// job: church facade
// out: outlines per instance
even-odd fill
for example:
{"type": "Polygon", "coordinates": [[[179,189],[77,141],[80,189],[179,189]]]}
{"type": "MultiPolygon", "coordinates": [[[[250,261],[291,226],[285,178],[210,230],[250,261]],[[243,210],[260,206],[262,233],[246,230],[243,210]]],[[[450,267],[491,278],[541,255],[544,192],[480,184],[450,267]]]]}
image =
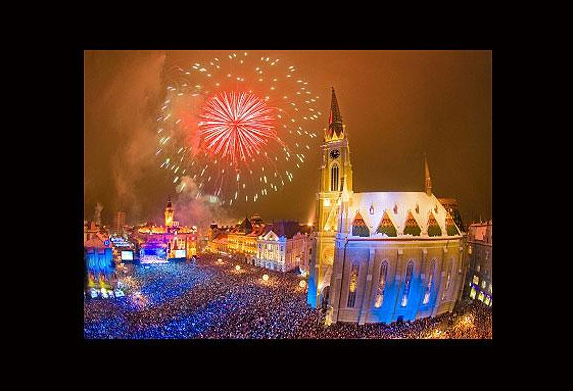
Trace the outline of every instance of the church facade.
{"type": "Polygon", "coordinates": [[[441,314],[452,310],[463,289],[465,270],[464,255],[465,237],[449,213],[432,193],[428,166],[425,160],[425,192],[353,192],[352,171],[349,147],[335,93],[333,88],[329,125],[322,147],[321,182],[317,198],[317,231],[314,235],[307,302],[314,308],[322,307],[328,310],[328,322],[383,323],[412,320],[441,314]]]}

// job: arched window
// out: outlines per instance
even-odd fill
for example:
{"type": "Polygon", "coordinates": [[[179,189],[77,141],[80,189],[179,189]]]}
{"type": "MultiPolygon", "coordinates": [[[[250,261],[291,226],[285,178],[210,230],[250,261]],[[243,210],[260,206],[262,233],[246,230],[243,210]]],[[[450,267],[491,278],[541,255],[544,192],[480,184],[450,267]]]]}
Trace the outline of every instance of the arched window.
{"type": "Polygon", "coordinates": [[[384,261],[381,266],[380,276],[376,298],[374,306],[376,308],[380,308],[383,302],[383,298],[385,287],[385,283],[387,272],[388,265],[387,261],[384,261]]]}
{"type": "Polygon", "coordinates": [[[426,283],[425,288],[423,304],[427,304],[429,301],[432,289],[433,282],[434,278],[436,261],[435,259],[432,259],[430,268],[428,273],[427,285],[426,283]]]}
{"type": "Polygon", "coordinates": [[[413,266],[413,261],[410,261],[407,267],[406,275],[405,277],[404,286],[401,303],[401,306],[404,307],[407,305],[408,301],[408,296],[410,288],[414,264],[413,266]]]}
{"type": "Polygon", "coordinates": [[[338,191],[338,190],[339,184],[338,186],[339,180],[338,182],[339,174],[339,168],[337,164],[333,164],[331,170],[331,191],[338,191]]]}
{"type": "Polygon", "coordinates": [[[452,259],[448,267],[446,278],[446,281],[442,297],[443,298],[440,299],[445,300],[446,297],[451,283],[451,276],[453,268],[454,260],[455,259],[452,259]]]}
{"type": "Polygon", "coordinates": [[[353,263],[351,267],[350,279],[349,286],[349,291],[347,303],[347,307],[349,308],[353,308],[355,303],[356,295],[357,281],[359,269],[359,264],[357,263],[353,263]]]}

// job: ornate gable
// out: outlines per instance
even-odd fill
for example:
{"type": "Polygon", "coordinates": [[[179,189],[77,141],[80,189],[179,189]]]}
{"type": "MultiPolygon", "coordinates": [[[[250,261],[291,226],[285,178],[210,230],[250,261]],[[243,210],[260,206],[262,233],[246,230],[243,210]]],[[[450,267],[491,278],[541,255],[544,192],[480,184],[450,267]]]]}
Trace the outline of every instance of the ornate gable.
{"type": "Polygon", "coordinates": [[[361,212],[357,212],[357,213],[354,220],[352,224],[352,236],[368,237],[370,236],[370,232],[363,218],[360,213],[361,212]]]}
{"type": "Polygon", "coordinates": [[[446,227],[447,235],[450,236],[455,236],[460,234],[456,226],[452,217],[449,212],[447,212],[446,217],[446,227]]]}
{"type": "Polygon", "coordinates": [[[271,229],[263,238],[263,240],[269,240],[275,241],[279,240],[279,238],[271,229]]]}
{"type": "Polygon", "coordinates": [[[428,236],[441,236],[442,234],[441,227],[440,229],[439,225],[432,212],[431,211],[428,220],[428,236]]]}
{"type": "Polygon", "coordinates": [[[378,233],[385,234],[389,237],[396,237],[397,235],[397,231],[394,225],[390,219],[388,214],[385,210],[384,214],[376,231],[378,233]]]}
{"type": "Polygon", "coordinates": [[[414,218],[411,211],[408,211],[407,219],[406,219],[404,231],[404,235],[407,235],[420,236],[421,230],[420,226],[418,224],[414,218]]]}

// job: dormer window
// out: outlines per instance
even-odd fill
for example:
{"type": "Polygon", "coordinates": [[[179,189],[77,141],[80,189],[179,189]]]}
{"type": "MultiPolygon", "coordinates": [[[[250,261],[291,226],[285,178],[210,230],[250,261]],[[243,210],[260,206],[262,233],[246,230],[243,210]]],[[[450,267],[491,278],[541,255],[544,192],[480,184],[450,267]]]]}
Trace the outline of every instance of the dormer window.
{"type": "Polygon", "coordinates": [[[374,208],[372,204],[369,211],[372,216],[374,213],[374,208]]]}
{"type": "Polygon", "coordinates": [[[398,213],[398,208],[397,204],[395,204],[393,210],[395,215],[396,214],[398,213]]]}

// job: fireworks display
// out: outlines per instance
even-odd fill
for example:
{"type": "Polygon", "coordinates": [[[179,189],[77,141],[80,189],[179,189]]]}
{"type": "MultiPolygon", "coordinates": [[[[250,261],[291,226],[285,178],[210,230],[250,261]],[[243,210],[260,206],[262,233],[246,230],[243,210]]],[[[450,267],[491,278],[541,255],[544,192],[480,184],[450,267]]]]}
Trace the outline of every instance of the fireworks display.
{"type": "Polygon", "coordinates": [[[293,180],[295,171],[303,165],[310,150],[317,147],[311,143],[318,140],[316,133],[321,124],[319,120],[321,113],[315,108],[320,97],[311,91],[307,82],[299,76],[294,65],[283,65],[280,60],[267,57],[253,57],[249,52],[231,53],[224,59],[215,58],[206,64],[195,63],[187,68],[176,66],[169,71],[166,99],[162,106],[158,122],[159,147],[156,154],[161,160],[161,167],[171,171],[178,191],[192,191],[196,197],[209,196],[209,200],[223,205],[231,205],[241,202],[255,202],[261,198],[279,190],[293,180]]]}

